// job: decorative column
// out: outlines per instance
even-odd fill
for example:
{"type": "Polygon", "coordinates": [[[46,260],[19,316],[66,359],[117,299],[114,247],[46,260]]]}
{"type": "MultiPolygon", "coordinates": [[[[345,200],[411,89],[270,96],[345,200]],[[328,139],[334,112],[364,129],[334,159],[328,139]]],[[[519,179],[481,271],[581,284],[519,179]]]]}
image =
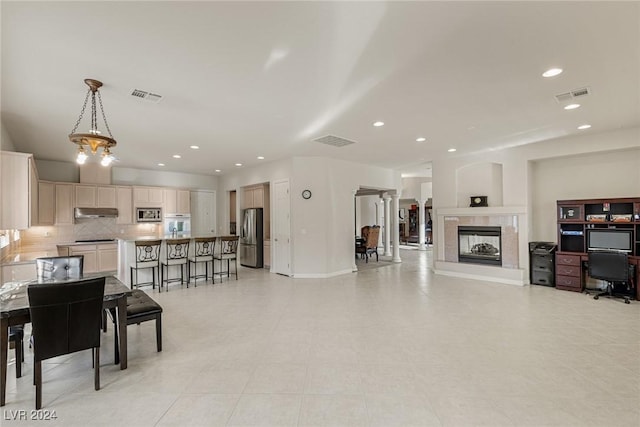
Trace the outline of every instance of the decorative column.
{"type": "Polygon", "coordinates": [[[426,250],[425,241],[426,238],[425,233],[425,227],[426,223],[425,218],[425,210],[424,208],[426,201],[418,200],[419,222],[419,250],[426,250]]]}
{"type": "Polygon", "coordinates": [[[352,259],[352,272],[357,272],[358,270],[356,263],[355,244],[355,236],[359,234],[359,232],[357,229],[357,221],[355,220],[356,214],[356,197],[357,189],[353,190],[352,189],[353,199],[353,209],[352,216],[354,219],[354,234],[352,238],[352,242],[353,246],[354,256],[352,259]]]}
{"type": "Polygon", "coordinates": [[[376,221],[375,225],[380,226],[380,233],[378,243],[378,248],[381,248],[382,253],[384,249],[384,235],[383,237],[384,230],[383,223],[382,223],[384,215],[384,202],[382,198],[381,198],[375,203],[376,207],[376,221]]]}
{"type": "Polygon", "coordinates": [[[393,224],[393,256],[392,261],[398,263],[402,262],[400,256],[399,239],[399,194],[392,194],[393,204],[394,219],[393,224]]]}
{"type": "Polygon", "coordinates": [[[390,203],[391,199],[388,195],[384,197],[384,203],[385,217],[384,219],[385,223],[384,228],[385,226],[384,239],[384,256],[392,256],[390,242],[391,244],[391,228],[390,207],[390,203]]]}

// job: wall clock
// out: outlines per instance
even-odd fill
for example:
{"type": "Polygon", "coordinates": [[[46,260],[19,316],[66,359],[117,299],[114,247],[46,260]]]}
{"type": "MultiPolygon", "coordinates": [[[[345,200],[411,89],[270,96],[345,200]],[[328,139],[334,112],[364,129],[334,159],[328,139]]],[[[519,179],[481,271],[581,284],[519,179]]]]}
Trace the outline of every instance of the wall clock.
{"type": "Polygon", "coordinates": [[[310,199],[312,195],[311,191],[309,190],[304,190],[302,193],[302,197],[305,199],[310,199]]]}
{"type": "Polygon", "coordinates": [[[488,205],[487,200],[487,196],[471,196],[471,200],[470,207],[487,207],[488,205]]]}

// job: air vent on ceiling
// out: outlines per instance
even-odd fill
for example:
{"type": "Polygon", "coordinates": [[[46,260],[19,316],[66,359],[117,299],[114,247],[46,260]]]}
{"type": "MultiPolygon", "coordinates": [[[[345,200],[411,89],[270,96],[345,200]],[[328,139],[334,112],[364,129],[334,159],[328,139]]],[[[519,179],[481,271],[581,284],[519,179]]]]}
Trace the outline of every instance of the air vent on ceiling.
{"type": "Polygon", "coordinates": [[[160,95],[145,91],[137,89],[133,89],[131,93],[131,95],[140,99],[143,99],[150,102],[158,103],[163,97],[160,95]]]}
{"type": "Polygon", "coordinates": [[[590,87],[584,87],[567,92],[561,94],[555,95],[557,102],[562,103],[573,100],[573,99],[582,97],[590,95],[590,87]]]}
{"type": "Polygon", "coordinates": [[[352,144],[356,142],[347,139],[332,135],[328,135],[313,140],[311,141],[321,143],[337,147],[341,147],[352,144]]]}

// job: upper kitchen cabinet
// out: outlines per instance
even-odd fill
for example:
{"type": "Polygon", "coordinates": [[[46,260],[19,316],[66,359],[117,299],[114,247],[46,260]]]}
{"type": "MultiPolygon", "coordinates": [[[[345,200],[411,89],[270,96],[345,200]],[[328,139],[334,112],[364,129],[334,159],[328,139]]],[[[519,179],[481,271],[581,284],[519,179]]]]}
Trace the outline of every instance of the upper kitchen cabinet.
{"type": "Polygon", "coordinates": [[[242,209],[253,208],[264,208],[264,185],[255,185],[257,186],[245,187],[243,191],[243,200],[242,209]]]}
{"type": "Polygon", "coordinates": [[[128,186],[116,186],[116,195],[118,214],[116,221],[117,224],[132,224],[133,222],[132,190],[132,188],[128,186]]]}
{"type": "Polygon", "coordinates": [[[37,174],[32,154],[2,151],[1,156],[1,196],[2,206],[0,210],[0,229],[4,230],[13,229],[26,229],[37,224],[37,209],[38,187],[37,174]]]}
{"type": "Polygon", "coordinates": [[[55,225],[69,225],[73,224],[73,207],[74,193],[73,184],[59,183],[55,183],[55,225]]]}
{"type": "Polygon", "coordinates": [[[38,181],[38,225],[55,225],[55,183],[44,181],[38,181]]]}
{"type": "Polygon", "coordinates": [[[163,206],[164,198],[164,193],[163,188],[155,187],[137,187],[133,187],[133,196],[134,208],[143,207],[151,207],[158,208],[163,206]]]}
{"type": "Polygon", "coordinates": [[[189,190],[185,190],[173,189],[166,188],[164,191],[164,213],[167,214],[173,213],[184,214],[190,214],[190,194],[189,190]]]}
{"type": "Polygon", "coordinates": [[[116,188],[113,186],[104,186],[88,184],[75,184],[75,207],[86,207],[109,208],[116,208],[116,188]]]}

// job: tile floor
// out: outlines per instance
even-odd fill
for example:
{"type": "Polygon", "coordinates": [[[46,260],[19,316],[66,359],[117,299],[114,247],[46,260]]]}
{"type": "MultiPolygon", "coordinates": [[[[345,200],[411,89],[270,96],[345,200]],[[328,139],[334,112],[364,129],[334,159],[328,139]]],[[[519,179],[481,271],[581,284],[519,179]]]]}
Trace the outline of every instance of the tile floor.
{"type": "Polygon", "coordinates": [[[439,276],[430,273],[431,251],[402,251],[403,264],[323,280],[291,279],[259,270],[241,269],[239,279],[185,289],[174,283],[168,292],[149,291],[164,308],[164,351],[156,354],[153,322],[129,326],[129,368],[123,372],[113,365],[113,329],[104,335],[101,359],[102,390],[93,391],[90,352],[55,359],[44,366],[44,409],[56,411],[56,421],[9,421],[20,410],[34,409],[31,356],[28,352],[22,379],[16,380],[13,363],[8,370],[8,403],[3,409],[2,426],[19,425],[240,426],[640,426],[640,302],[626,305],[617,300],[594,300],[587,296],[538,286],[520,287],[439,276]]]}

